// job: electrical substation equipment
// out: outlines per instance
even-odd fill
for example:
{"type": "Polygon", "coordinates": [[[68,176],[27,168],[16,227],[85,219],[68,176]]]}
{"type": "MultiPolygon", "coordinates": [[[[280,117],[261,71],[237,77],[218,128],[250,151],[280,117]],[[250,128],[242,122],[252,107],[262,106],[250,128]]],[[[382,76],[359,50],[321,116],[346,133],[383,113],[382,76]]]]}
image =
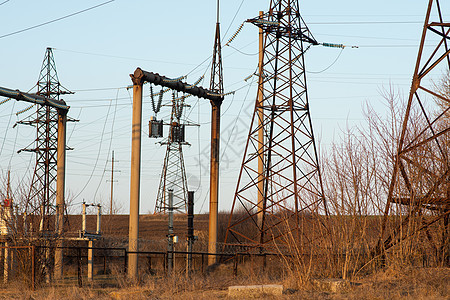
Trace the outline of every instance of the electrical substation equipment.
{"type": "Polygon", "coordinates": [[[183,143],[185,143],[185,125],[183,124],[179,124],[175,122],[171,124],[171,136],[172,142],[183,143]]]}
{"type": "Polygon", "coordinates": [[[157,120],[156,117],[151,116],[149,123],[149,137],[152,138],[162,138],[163,136],[163,120],[157,120]]]}
{"type": "Polygon", "coordinates": [[[149,125],[149,137],[152,138],[162,138],[163,136],[163,120],[159,120],[157,119],[157,115],[161,108],[163,97],[163,96],[166,91],[162,90],[156,95],[155,94],[153,92],[153,87],[150,83],[150,95],[152,107],[152,109],[155,115],[150,118],[149,125]],[[158,98],[156,102],[155,100],[155,96],[159,97],[158,98]]]}

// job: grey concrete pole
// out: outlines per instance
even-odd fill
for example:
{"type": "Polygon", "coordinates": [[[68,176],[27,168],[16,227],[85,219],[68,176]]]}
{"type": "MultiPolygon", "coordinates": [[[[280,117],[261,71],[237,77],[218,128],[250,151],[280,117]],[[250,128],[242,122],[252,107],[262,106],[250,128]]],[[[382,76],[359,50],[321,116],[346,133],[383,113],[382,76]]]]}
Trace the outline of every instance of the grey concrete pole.
{"type": "MultiPolygon", "coordinates": [[[[219,150],[220,142],[220,112],[221,102],[211,102],[212,106],[211,139],[211,147],[210,170],[210,195],[209,218],[209,235],[208,252],[213,254],[217,253],[218,227],[218,208],[219,186],[219,164],[220,148],[219,150]]],[[[216,264],[218,258],[214,255],[208,255],[208,265],[216,264]]]]}
{"type": "Polygon", "coordinates": [[[65,172],[66,150],[66,131],[67,111],[59,110],[58,117],[58,133],[57,154],[57,182],[56,199],[57,237],[58,235],[57,247],[55,250],[55,262],[54,279],[60,279],[63,275],[63,251],[62,247],[64,246],[63,240],[64,224],[65,193],[65,172]]]}
{"type": "MultiPolygon", "coordinates": [[[[132,128],[132,140],[130,186],[130,206],[129,229],[129,247],[128,251],[135,252],[139,250],[138,240],[139,232],[139,211],[140,189],[140,176],[141,154],[141,138],[142,116],[142,92],[143,78],[142,73],[135,73],[137,74],[131,76],[133,83],[133,105],[132,128]]],[[[136,280],[138,277],[138,253],[130,253],[128,259],[128,276],[132,279],[136,280]]]]}

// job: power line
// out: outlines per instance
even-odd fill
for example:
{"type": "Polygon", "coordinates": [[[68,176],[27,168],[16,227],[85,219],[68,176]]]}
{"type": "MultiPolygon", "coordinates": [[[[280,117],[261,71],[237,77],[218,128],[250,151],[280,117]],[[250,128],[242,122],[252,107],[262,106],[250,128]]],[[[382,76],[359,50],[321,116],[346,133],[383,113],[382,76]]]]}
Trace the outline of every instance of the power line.
{"type": "Polygon", "coordinates": [[[63,52],[68,52],[86,55],[103,57],[121,59],[132,60],[139,61],[143,61],[154,62],[170,64],[181,65],[193,65],[195,66],[197,64],[191,63],[186,63],[170,61],[166,61],[150,59],[146,59],[133,57],[123,56],[105,54],[89,52],[80,51],[72,50],[62,49],[52,48],[55,50],[63,52]]]}
{"type": "Polygon", "coordinates": [[[312,73],[317,74],[322,73],[331,68],[338,60],[342,54],[342,53],[344,49],[345,48],[342,48],[335,60],[327,67],[326,68],[321,70],[322,71],[305,71],[308,73],[312,73]]]}
{"type": "Polygon", "coordinates": [[[418,45],[409,44],[411,45],[405,44],[399,44],[397,45],[358,45],[359,48],[401,48],[414,47],[418,47],[418,45]]]}
{"type": "Polygon", "coordinates": [[[342,37],[358,38],[365,39],[372,39],[387,40],[406,41],[417,41],[417,39],[404,38],[388,37],[380,37],[370,36],[352,35],[345,35],[331,34],[317,33],[316,31],[315,35],[318,36],[320,36],[342,37]]]}
{"type": "Polygon", "coordinates": [[[258,52],[256,53],[246,53],[240,50],[239,49],[234,47],[230,45],[227,45],[236,51],[237,52],[244,55],[249,56],[254,56],[259,54],[258,52]]]}
{"type": "MultiPolygon", "coordinates": [[[[0,36],[0,38],[3,38],[17,34],[34,29],[40,27],[59,21],[91,10],[115,1],[116,0],[110,0],[99,4],[80,11],[49,21],[36,25],[29,27],[10,33],[0,36]]],[[[8,0],[5,2],[9,1],[10,0],[8,0]]],[[[3,4],[6,2],[1,3],[3,4]]]]}
{"type": "Polygon", "coordinates": [[[10,1],[11,0],[8,0],[1,2],[0,5],[2,5],[10,1]]]}
{"type": "Polygon", "coordinates": [[[94,194],[93,200],[95,201],[96,196],[101,184],[103,180],[104,175],[106,171],[106,167],[108,163],[109,153],[111,152],[111,148],[113,139],[114,130],[114,126],[116,118],[117,108],[117,101],[120,89],[117,89],[115,105],[114,112],[112,120],[111,129],[111,135],[109,143],[108,153],[107,160],[106,159],[104,170],[102,174],[101,179],[94,194]]]}
{"type": "Polygon", "coordinates": [[[90,175],[86,183],[79,193],[75,196],[74,197],[73,199],[77,199],[86,188],[90,182],[95,171],[97,166],[102,148],[103,139],[110,111],[111,107],[111,103],[110,105],[107,112],[104,125],[102,131],[100,139],[99,147],[95,163],[92,170],[90,175]]]}
{"type": "Polygon", "coordinates": [[[86,89],[74,90],[71,91],[75,92],[81,92],[98,91],[114,90],[121,89],[126,89],[127,87],[128,86],[125,86],[121,87],[114,87],[98,88],[86,89]]]}
{"type": "Polygon", "coordinates": [[[238,8],[229,25],[224,35],[224,37],[222,41],[222,42],[224,41],[226,36],[230,29],[238,14],[245,0],[242,0],[238,8]]]}
{"type": "Polygon", "coordinates": [[[424,22],[416,21],[343,21],[341,22],[310,22],[307,24],[314,25],[364,25],[383,24],[421,24],[424,22]]]}
{"type": "Polygon", "coordinates": [[[322,17],[320,18],[329,17],[397,17],[395,18],[404,17],[423,17],[423,15],[419,14],[413,14],[399,15],[395,14],[387,15],[388,14],[380,15],[369,14],[365,15],[361,14],[345,15],[341,14],[337,15],[335,14],[331,15],[317,14],[305,14],[304,17],[322,17]]]}
{"type": "Polygon", "coordinates": [[[11,118],[13,114],[13,111],[15,107],[16,102],[15,100],[12,106],[11,114],[10,114],[7,127],[6,126],[5,136],[0,149],[0,155],[2,154],[5,143],[5,142],[7,139],[8,130],[10,126],[11,118]]]}

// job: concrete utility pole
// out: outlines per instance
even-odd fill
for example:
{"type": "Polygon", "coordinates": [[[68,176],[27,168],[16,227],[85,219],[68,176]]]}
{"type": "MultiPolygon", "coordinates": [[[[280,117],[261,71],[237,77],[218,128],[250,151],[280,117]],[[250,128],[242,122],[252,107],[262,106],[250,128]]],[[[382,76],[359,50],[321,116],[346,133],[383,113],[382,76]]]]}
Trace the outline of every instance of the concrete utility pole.
{"type": "MultiPolygon", "coordinates": [[[[130,187],[130,205],[129,228],[129,243],[128,252],[135,252],[139,251],[138,239],[139,235],[139,211],[140,189],[140,178],[141,156],[141,138],[142,116],[142,86],[144,82],[144,77],[142,73],[136,73],[131,76],[133,83],[133,105],[132,128],[132,141],[130,187]]],[[[130,253],[128,259],[128,276],[132,279],[136,280],[138,276],[138,253],[130,253]]]]}
{"type": "Polygon", "coordinates": [[[58,115],[58,132],[57,155],[57,179],[56,202],[57,236],[61,238],[58,240],[57,247],[55,251],[55,278],[60,279],[63,275],[63,242],[62,237],[64,229],[64,221],[65,199],[65,172],[66,150],[66,133],[67,111],[60,111],[58,115]]]}
{"type": "MultiPolygon", "coordinates": [[[[210,174],[210,195],[209,218],[209,233],[208,252],[211,254],[217,253],[218,229],[218,209],[219,187],[219,173],[220,145],[220,110],[223,99],[218,100],[220,101],[211,101],[211,141],[210,174]]],[[[219,0],[217,0],[217,17],[215,38],[211,74],[210,90],[217,94],[222,95],[224,91],[223,84],[223,73],[221,51],[220,26],[219,19],[219,0]]],[[[217,262],[217,258],[215,255],[208,255],[208,265],[211,265],[217,262]]]]}

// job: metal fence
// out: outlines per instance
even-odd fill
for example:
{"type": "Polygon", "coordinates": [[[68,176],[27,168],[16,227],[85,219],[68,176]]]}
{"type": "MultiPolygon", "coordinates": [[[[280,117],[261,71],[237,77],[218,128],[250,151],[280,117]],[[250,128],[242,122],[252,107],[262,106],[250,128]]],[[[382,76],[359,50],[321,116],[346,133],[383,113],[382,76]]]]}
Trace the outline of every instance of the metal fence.
{"type": "Polygon", "coordinates": [[[244,263],[250,261],[265,267],[269,256],[272,260],[278,255],[272,254],[251,254],[247,253],[225,254],[212,254],[204,252],[170,251],[148,251],[130,252],[125,248],[74,246],[32,246],[6,246],[0,247],[1,251],[0,269],[3,273],[3,283],[19,281],[25,282],[32,289],[50,284],[55,285],[77,285],[81,287],[86,284],[115,285],[126,279],[127,273],[128,255],[133,254],[138,254],[139,260],[139,274],[144,275],[164,277],[173,274],[184,274],[188,276],[194,273],[204,273],[212,270],[208,265],[208,255],[215,255],[219,261],[228,264],[230,275],[237,275],[239,266],[244,263]],[[55,275],[55,253],[57,249],[63,252],[62,276],[55,275]]]}

